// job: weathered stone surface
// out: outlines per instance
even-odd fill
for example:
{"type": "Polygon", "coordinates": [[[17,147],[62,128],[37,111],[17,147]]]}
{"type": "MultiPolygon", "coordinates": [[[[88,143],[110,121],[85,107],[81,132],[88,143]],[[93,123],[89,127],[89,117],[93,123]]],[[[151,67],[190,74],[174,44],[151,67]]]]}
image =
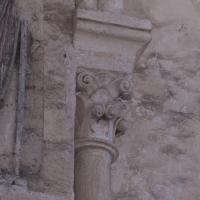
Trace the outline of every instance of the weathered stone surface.
{"type": "Polygon", "coordinates": [[[76,76],[70,73],[74,70],[68,61],[68,55],[66,54],[66,50],[71,44],[70,35],[72,32],[72,12],[74,9],[74,1],[44,1],[44,22],[43,20],[45,45],[44,50],[44,139],[44,144],[41,175],[42,186],[45,193],[63,193],[69,199],[73,199],[74,155],[74,145],[73,147],[74,139],[74,117],[73,113],[75,113],[75,101],[68,97],[72,96],[75,86],[71,84],[71,80],[76,76]]]}
{"type": "Polygon", "coordinates": [[[13,70],[14,70],[14,64],[16,55],[16,51],[18,42],[19,30],[18,18],[17,18],[15,2],[12,0],[1,0],[0,5],[0,57],[0,107],[2,107],[4,103],[4,99],[6,94],[8,91],[8,89],[10,82],[13,70]]]}
{"type": "Polygon", "coordinates": [[[13,74],[11,83],[8,89],[8,93],[5,98],[5,102],[4,106],[0,111],[0,160],[0,168],[1,170],[12,171],[13,163],[12,164],[13,150],[14,140],[15,126],[16,106],[16,83],[17,85],[16,70],[13,74]]]}
{"type": "MultiPolygon", "coordinates": [[[[200,185],[199,179],[197,175],[199,171],[198,167],[199,163],[199,130],[200,132],[199,119],[200,114],[199,105],[199,85],[200,87],[198,54],[199,44],[199,25],[197,1],[168,1],[162,2],[154,0],[148,1],[134,2],[140,5],[141,10],[153,21],[153,25],[152,41],[137,66],[133,75],[134,79],[134,96],[132,100],[132,111],[129,115],[132,126],[128,133],[128,137],[121,138],[119,145],[120,158],[113,168],[113,187],[116,199],[125,200],[134,199],[161,200],[198,199],[200,194],[198,189],[200,185]]],[[[129,14],[135,14],[137,11],[131,13],[129,9],[129,14]]]]}
{"type": "Polygon", "coordinates": [[[0,198],[4,200],[13,200],[17,199],[24,200],[69,200],[64,197],[65,196],[59,195],[61,196],[50,195],[28,191],[25,189],[18,186],[14,186],[10,187],[6,186],[0,186],[0,198]]]}
{"type": "Polygon", "coordinates": [[[117,55],[121,55],[125,57],[131,58],[135,58],[136,54],[141,51],[151,39],[150,32],[152,27],[150,21],[146,20],[141,20],[122,15],[109,13],[105,12],[95,11],[91,11],[79,9],[77,11],[75,23],[74,27],[75,27],[74,31],[73,42],[76,49],[86,50],[88,51],[104,53],[117,55]]]}
{"type": "Polygon", "coordinates": [[[24,131],[22,139],[21,156],[22,157],[20,170],[23,177],[34,176],[38,177],[39,172],[40,172],[42,156],[42,152],[43,124],[43,87],[44,89],[43,79],[44,73],[43,75],[44,68],[43,70],[44,64],[43,66],[44,44],[43,37],[42,20],[43,16],[42,11],[42,1],[26,1],[26,2],[18,0],[16,3],[18,7],[18,11],[21,17],[22,18],[28,20],[29,25],[29,29],[31,33],[32,40],[30,48],[31,52],[27,80],[26,90],[25,117],[25,122],[24,131]]]}
{"type": "Polygon", "coordinates": [[[31,75],[27,86],[28,92],[27,96],[26,119],[26,125],[23,139],[22,160],[22,175],[28,179],[28,184],[31,190],[34,190],[47,193],[56,193],[64,194],[71,199],[73,198],[73,138],[74,120],[73,116],[75,100],[66,97],[75,94],[72,83],[73,78],[72,74],[74,70],[68,61],[67,48],[70,44],[70,35],[72,31],[72,13],[75,3],[74,1],[28,1],[24,2],[19,0],[18,6],[21,16],[29,20],[30,29],[33,39],[31,55],[31,75]]]}
{"type": "Polygon", "coordinates": [[[83,8],[87,10],[98,10],[102,11],[111,12],[119,13],[123,11],[123,0],[76,0],[76,3],[77,7],[83,8]]]}
{"type": "MultiPolygon", "coordinates": [[[[152,40],[147,49],[135,57],[126,56],[126,54],[132,55],[132,51],[126,52],[121,55],[114,55],[103,52],[96,52],[73,49],[71,36],[72,32],[72,13],[74,9],[75,1],[71,0],[19,0],[19,14],[28,20],[33,39],[31,61],[31,68],[32,74],[29,78],[28,86],[25,136],[23,142],[22,161],[24,176],[28,178],[28,185],[30,190],[38,190],[43,193],[38,196],[33,193],[33,198],[27,196],[26,192],[0,189],[0,194],[2,199],[57,199],[43,194],[48,193],[65,194],[69,200],[73,200],[73,149],[74,116],[75,98],[75,76],[76,68],[81,66],[104,70],[124,71],[130,73],[134,70],[133,76],[134,84],[132,103],[128,113],[128,117],[131,125],[125,137],[120,138],[116,143],[119,150],[119,158],[112,168],[112,186],[115,200],[199,200],[200,192],[199,169],[200,159],[199,155],[200,107],[200,89],[199,54],[200,35],[199,24],[200,8],[198,0],[124,0],[124,14],[145,19],[150,19],[153,25],[152,40]],[[132,62],[136,61],[135,70],[132,62]]],[[[12,152],[15,106],[15,82],[9,92],[6,105],[0,112],[0,163],[3,174],[12,169],[12,152]]],[[[92,31],[97,30],[101,33],[106,30],[92,24],[92,31]]],[[[100,9],[95,5],[91,5],[93,10],[100,9]]],[[[98,42],[93,47],[99,49],[98,42]]]]}
{"type": "Polygon", "coordinates": [[[65,193],[65,194],[69,199],[72,198],[72,193],[73,193],[72,189],[70,189],[73,184],[73,173],[69,174],[71,168],[72,170],[73,168],[73,149],[71,145],[68,145],[64,143],[62,144],[49,144],[45,145],[43,161],[42,172],[42,176],[44,191],[47,192],[59,194],[65,193]]]}
{"type": "Polygon", "coordinates": [[[98,0],[98,7],[101,11],[105,11],[110,12],[119,13],[123,12],[123,0],[98,0]]]}

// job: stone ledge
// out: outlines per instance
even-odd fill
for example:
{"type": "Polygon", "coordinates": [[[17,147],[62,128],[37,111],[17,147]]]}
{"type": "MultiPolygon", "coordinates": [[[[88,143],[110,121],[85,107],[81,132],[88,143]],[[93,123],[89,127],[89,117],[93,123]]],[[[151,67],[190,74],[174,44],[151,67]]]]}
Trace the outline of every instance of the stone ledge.
{"type": "Polygon", "coordinates": [[[114,25],[124,27],[131,29],[137,30],[150,31],[152,30],[152,25],[150,21],[148,20],[142,20],[127,16],[121,15],[122,14],[117,14],[106,12],[94,11],[90,11],[82,9],[78,9],[77,12],[77,19],[84,20],[88,20],[100,23],[114,25]]]}
{"type": "Polygon", "coordinates": [[[143,48],[151,39],[151,35],[150,32],[152,28],[151,22],[147,20],[141,20],[119,14],[115,14],[106,12],[94,11],[90,11],[82,9],[78,9],[75,18],[74,23],[74,32],[73,39],[74,47],[77,49],[96,52],[102,52],[115,55],[122,55],[131,58],[135,57],[139,49],[143,48]]]}
{"type": "Polygon", "coordinates": [[[106,141],[107,140],[92,138],[85,138],[83,139],[77,139],[75,142],[75,149],[76,153],[80,151],[81,150],[90,148],[95,149],[102,149],[108,152],[109,152],[112,157],[112,162],[115,162],[117,159],[119,155],[119,153],[117,149],[113,144],[106,141]]]}
{"type": "Polygon", "coordinates": [[[99,23],[95,21],[87,21],[79,20],[81,21],[77,21],[77,30],[85,32],[97,34],[101,35],[105,37],[108,36],[116,38],[139,42],[142,42],[147,41],[151,39],[149,32],[137,30],[138,29],[132,29],[125,27],[112,25],[107,23],[105,24],[99,23]]]}

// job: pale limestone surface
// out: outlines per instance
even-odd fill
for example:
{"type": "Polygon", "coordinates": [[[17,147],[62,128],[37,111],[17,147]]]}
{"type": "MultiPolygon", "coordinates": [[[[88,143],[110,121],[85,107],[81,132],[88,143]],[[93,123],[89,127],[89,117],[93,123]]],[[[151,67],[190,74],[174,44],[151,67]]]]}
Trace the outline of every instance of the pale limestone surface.
{"type": "MultiPolygon", "coordinates": [[[[199,107],[200,103],[200,67],[199,53],[200,43],[199,14],[198,1],[182,0],[170,0],[166,1],[153,0],[149,1],[129,1],[129,6],[138,4],[138,7],[143,15],[151,20],[153,24],[152,41],[141,58],[134,72],[134,97],[132,100],[132,110],[129,114],[132,125],[126,136],[118,142],[120,155],[118,162],[113,167],[113,188],[116,200],[130,200],[134,199],[139,200],[186,200],[191,199],[198,200],[200,195],[199,189],[200,185],[200,181],[199,176],[200,172],[199,167],[200,158],[199,154],[200,148],[199,144],[200,140],[199,134],[200,130],[200,111],[199,107]]],[[[136,14],[138,10],[132,10],[128,9],[128,14],[136,14]]]]}
{"type": "MultiPolygon", "coordinates": [[[[199,168],[200,162],[200,139],[199,135],[200,129],[200,60],[200,22],[199,18],[200,12],[200,4],[198,0],[125,0],[125,14],[143,19],[150,19],[153,24],[152,41],[138,61],[133,74],[134,86],[132,104],[128,116],[132,125],[125,136],[118,140],[119,158],[112,168],[112,186],[114,193],[114,199],[119,200],[199,200],[200,194],[200,172],[199,168]]],[[[103,53],[84,52],[73,49],[71,36],[72,30],[72,12],[75,2],[71,0],[18,0],[20,14],[29,20],[31,32],[33,36],[31,63],[31,76],[29,77],[27,102],[26,123],[26,133],[24,137],[22,152],[22,170],[24,177],[28,177],[28,184],[29,190],[41,191],[43,193],[53,193],[57,195],[63,194],[69,200],[73,200],[73,170],[74,148],[73,143],[75,98],[73,98],[75,91],[74,84],[77,62],[82,64],[86,67],[96,64],[103,69],[111,69],[110,65],[114,65],[119,72],[122,67],[127,66],[129,73],[132,66],[130,60],[118,56],[111,59],[103,53]],[[72,62],[76,56],[76,63],[72,62]]],[[[5,150],[11,155],[12,149],[12,134],[5,134],[4,128],[0,128],[0,141],[2,145],[0,149],[0,161],[2,169],[10,169],[12,165],[10,161],[11,156],[4,154],[5,150]],[[1,161],[6,156],[7,162],[1,161]]],[[[1,115],[0,120],[3,125],[6,117],[6,130],[10,130],[14,125],[14,114],[15,106],[12,101],[1,115]]],[[[5,200],[13,199],[13,192],[5,193],[5,189],[1,189],[1,194],[5,200]]],[[[20,192],[16,194],[21,199],[28,199],[27,192],[20,192]]]]}

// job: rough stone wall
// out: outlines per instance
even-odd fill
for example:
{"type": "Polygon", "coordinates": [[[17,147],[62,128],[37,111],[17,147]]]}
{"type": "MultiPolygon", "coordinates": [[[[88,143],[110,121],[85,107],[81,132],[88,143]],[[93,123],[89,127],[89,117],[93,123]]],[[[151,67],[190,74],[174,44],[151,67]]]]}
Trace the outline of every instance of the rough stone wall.
{"type": "Polygon", "coordinates": [[[68,199],[73,199],[73,184],[74,146],[73,148],[74,136],[74,108],[75,102],[73,98],[75,85],[71,83],[73,79],[73,68],[69,61],[67,53],[67,49],[71,47],[72,43],[72,13],[75,5],[74,1],[48,1],[33,0],[28,1],[18,0],[18,5],[20,17],[28,20],[32,38],[30,68],[30,76],[28,76],[26,105],[25,128],[22,144],[22,163],[21,170],[22,178],[28,180],[28,188],[33,191],[58,195],[63,195],[68,199]]]}
{"type": "Polygon", "coordinates": [[[16,72],[15,70],[12,76],[12,80],[11,83],[9,87],[9,94],[6,95],[5,102],[6,102],[4,106],[0,111],[0,161],[0,177],[4,174],[11,173],[12,171],[13,164],[12,160],[13,156],[13,148],[15,127],[16,107],[16,87],[17,83],[16,72]]]}
{"type": "Polygon", "coordinates": [[[140,16],[149,18],[153,24],[152,40],[145,52],[140,59],[133,74],[134,80],[134,97],[132,100],[132,110],[129,114],[130,120],[132,124],[126,136],[121,139],[118,144],[120,149],[120,158],[117,163],[113,166],[113,187],[116,200],[186,200],[191,199],[198,200],[200,196],[199,188],[200,186],[199,176],[200,172],[199,167],[200,158],[199,154],[200,148],[199,144],[200,120],[200,53],[199,48],[200,40],[200,36],[199,4],[197,0],[176,0],[158,1],[160,0],[137,1],[127,0],[127,8],[133,8],[126,10],[128,14],[133,15],[137,14],[140,8],[140,16]],[[132,6],[136,6],[136,11],[132,6]]]}
{"type": "MultiPolygon", "coordinates": [[[[134,94],[130,111],[128,115],[131,123],[129,130],[125,136],[118,140],[118,145],[120,156],[117,162],[112,167],[112,185],[115,200],[199,200],[200,192],[199,168],[200,160],[199,152],[200,110],[200,68],[199,64],[200,24],[199,16],[200,12],[200,5],[197,0],[125,0],[125,14],[150,19],[153,24],[152,41],[138,61],[133,73],[134,81],[134,94]]],[[[73,0],[18,0],[19,14],[24,18],[28,19],[32,36],[31,58],[30,67],[31,75],[28,80],[27,90],[26,119],[22,150],[22,176],[28,180],[28,186],[30,190],[58,195],[62,194],[69,200],[73,199],[73,171],[74,149],[73,144],[74,122],[74,76],[75,70],[69,52],[72,47],[72,14],[75,4],[73,0]]],[[[0,113],[0,145],[0,156],[1,169],[11,169],[13,134],[14,125],[15,105],[15,85],[14,80],[7,105],[0,113]]],[[[32,199],[52,199],[49,197],[37,197],[33,195],[32,199]]],[[[19,192],[18,196],[27,200],[26,194],[19,192]]],[[[1,191],[0,196],[6,197],[7,192],[1,191]]],[[[9,199],[14,199],[15,194],[9,199]]]]}

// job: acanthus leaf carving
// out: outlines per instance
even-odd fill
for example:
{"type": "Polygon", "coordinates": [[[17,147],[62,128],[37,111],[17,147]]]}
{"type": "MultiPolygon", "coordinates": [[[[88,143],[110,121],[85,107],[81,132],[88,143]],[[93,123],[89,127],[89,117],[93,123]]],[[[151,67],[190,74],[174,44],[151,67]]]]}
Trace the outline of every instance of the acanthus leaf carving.
{"type": "Polygon", "coordinates": [[[128,101],[130,100],[132,93],[132,86],[131,79],[128,74],[123,73],[119,73],[107,71],[96,71],[80,68],[77,74],[77,103],[76,118],[80,120],[78,120],[77,125],[76,138],[89,138],[102,139],[110,143],[114,143],[115,137],[121,136],[125,133],[128,126],[125,117],[128,101]]]}

